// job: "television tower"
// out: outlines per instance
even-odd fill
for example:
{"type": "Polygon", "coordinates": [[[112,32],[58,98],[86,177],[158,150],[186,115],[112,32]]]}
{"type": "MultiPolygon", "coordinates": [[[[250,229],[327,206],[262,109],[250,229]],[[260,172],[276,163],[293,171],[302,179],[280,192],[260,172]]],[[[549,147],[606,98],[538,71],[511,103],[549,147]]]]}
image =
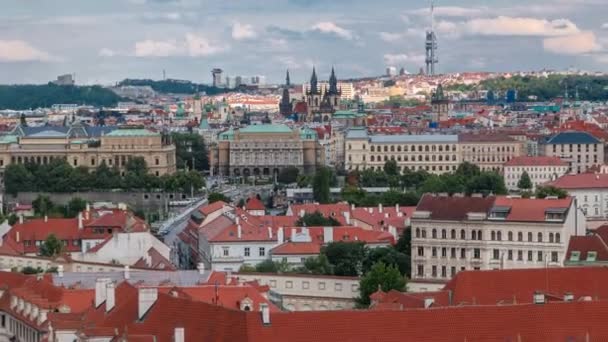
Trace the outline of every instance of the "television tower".
{"type": "Polygon", "coordinates": [[[426,42],[425,46],[426,50],[426,57],[425,61],[426,65],[426,75],[435,75],[435,67],[438,62],[438,59],[436,54],[437,46],[437,41],[436,36],[434,30],[434,0],[431,0],[431,4],[430,9],[431,20],[430,29],[426,33],[426,42]]]}

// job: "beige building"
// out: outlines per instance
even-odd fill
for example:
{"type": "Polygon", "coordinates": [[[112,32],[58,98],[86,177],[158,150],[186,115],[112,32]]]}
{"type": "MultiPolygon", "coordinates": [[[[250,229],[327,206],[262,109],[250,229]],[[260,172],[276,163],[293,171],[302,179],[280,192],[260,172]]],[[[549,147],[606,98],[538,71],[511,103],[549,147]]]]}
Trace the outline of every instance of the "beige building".
{"type": "Polygon", "coordinates": [[[500,134],[487,134],[469,133],[467,134],[460,134],[458,138],[463,162],[468,162],[477,165],[483,171],[492,171],[503,172],[503,164],[516,157],[522,156],[526,154],[525,149],[525,143],[514,139],[506,135],[500,134]]]}
{"type": "Polygon", "coordinates": [[[169,174],[176,171],[175,146],[170,142],[170,138],[144,128],[100,127],[93,127],[76,124],[70,127],[18,127],[9,135],[1,136],[0,141],[0,170],[13,163],[23,164],[28,163],[46,164],[55,159],[64,159],[74,167],[82,166],[94,168],[103,163],[110,167],[117,167],[122,168],[128,160],[134,157],[144,157],[150,172],[157,175],[169,174]]]}
{"type": "Polygon", "coordinates": [[[604,164],[604,146],[602,142],[587,132],[581,132],[571,131],[569,132],[562,132],[548,138],[539,149],[543,155],[553,157],[558,157],[565,161],[569,164],[569,173],[585,173],[590,167],[604,164]]]}
{"type": "MultiPolygon", "coordinates": [[[[355,96],[355,91],[354,87],[352,83],[341,82],[337,82],[338,87],[341,91],[340,100],[353,100],[355,96]]],[[[318,88],[323,95],[329,88],[329,82],[318,82],[318,88]]],[[[305,94],[310,91],[310,83],[303,83],[302,86],[302,93],[305,94]]]]}
{"type": "Polygon", "coordinates": [[[292,129],[282,124],[266,124],[262,125],[252,125],[239,129],[231,129],[220,134],[216,145],[212,146],[210,150],[210,166],[215,174],[226,176],[271,176],[279,173],[281,169],[292,166],[297,167],[302,172],[308,174],[315,171],[319,166],[324,165],[325,159],[324,147],[319,144],[317,133],[313,130],[306,128],[298,129],[292,129]]]}
{"type": "Polygon", "coordinates": [[[556,157],[548,157],[538,156],[534,157],[524,156],[520,156],[512,159],[504,164],[504,178],[507,189],[511,191],[518,190],[518,184],[524,172],[529,175],[532,185],[532,191],[540,185],[553,181],[567,173],[569,168],[568,163],[556,157]]]}

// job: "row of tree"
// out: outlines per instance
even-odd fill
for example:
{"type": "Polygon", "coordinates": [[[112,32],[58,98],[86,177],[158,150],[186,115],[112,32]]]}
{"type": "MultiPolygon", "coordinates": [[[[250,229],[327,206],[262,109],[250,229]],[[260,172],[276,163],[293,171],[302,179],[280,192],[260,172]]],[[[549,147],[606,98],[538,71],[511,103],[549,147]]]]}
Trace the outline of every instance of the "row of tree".
{"type": "Polygon", "coordinates": [[[193,189],[196,193],[205,183],[201,174],[196,171],[179,171],[174,174],[158,176],[149,173],[145,160],[140,157],[130,159],[126,162],[124,176],[116,166],[110,168],[103,162],[97,167],[93,169],[84,166],[72,167],[67,161],[60,159],[55,159],[46,164],[29,163],[25,164],[11,164],[6,168],[4,176],[5,192],[15,195],[20,191],[27,192],[41,192],[60,193],[95,190],[157,190],[161,189],[168,192],[189,192],[193,189]]]}
{"type": "Polygon", "coordinates": [[[204,93],[208,95],[214,95],[224,93],[228,91],[224,88],[219,88],[207,85],[194,83],[189,81],[175,80],[168,79],[164,80],[138,79],[125,79],[118,84],[121,86],[149,86],[154,90],[161,93],[180,94],[193,94],[204,93]]]}
{"type": "Polygon", "coordinates": [[[101,107],[106,107],[115,106],[121,98],[110,90],[99,86],[62,86],[49,83],[45,85],[0,85],[0,109],[13,109],[17,110],[41,108],[47,108],[58,103],[71,103],[101,107]]]}

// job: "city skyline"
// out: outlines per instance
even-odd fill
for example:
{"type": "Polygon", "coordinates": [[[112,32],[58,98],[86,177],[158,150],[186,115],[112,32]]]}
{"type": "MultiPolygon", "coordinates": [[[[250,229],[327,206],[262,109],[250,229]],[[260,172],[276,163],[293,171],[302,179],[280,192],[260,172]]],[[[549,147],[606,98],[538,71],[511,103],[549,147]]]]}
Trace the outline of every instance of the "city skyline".
{"type": "MultiPolygon", "coordinates": [[[[250,1],[226,4],[218,1],[180,0],[112,0],[101,3],[85,3],[74,0],[61,0],[56,2],[7,0],[0,18],[0,83],[45,83],[60,74],[75,73],[78,84],[113,83],[124,78],[146,78],[161,79],[165,69],[168,77],[211,83],[211,68],[221,67],[227,75],[265,75],[270,83],[283,82],[285,69],[289,69],[294,83],[306,82],[314,64],[321,80],[327,79],[333,64],[340,79],[381,75],[387,66],[404,67],[409,73],[417,73],[424,65],[424,35],[430,23],[428,1],[405,1],[387,0],[371,3],[366,1],[272,0],[261,3],[250,1]]],[[[435,1],[435,30],[440,43],[438,73],[464,71],[508,71],[575,68],[593,71],[608,71],[608,21],[600,16],[607,5],[601,0],[567,0],[536,1],[531,5],[522,0],[494,1],[491,6],[480,0],[443,1],[435,1]]]]}

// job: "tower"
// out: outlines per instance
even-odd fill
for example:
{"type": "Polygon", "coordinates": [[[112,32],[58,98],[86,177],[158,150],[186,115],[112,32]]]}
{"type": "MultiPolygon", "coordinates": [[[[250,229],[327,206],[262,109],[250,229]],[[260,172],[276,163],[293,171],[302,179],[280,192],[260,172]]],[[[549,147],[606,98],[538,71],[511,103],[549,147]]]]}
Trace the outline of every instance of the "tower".
{"type": "Polygon", "coordinates": [[[329,89],[326,96],[328,96],[329,103],[333,106],[334,112],[339,106],[339,102],[341,94],[341,89],[338,88],[337,79],[334,68],[333,66],[332,69],[329,81],[329,89]]]}
{"type": "Polygon", "coordinates": [[[213,85],[215,87],[219,87],[222,83],[222,76],[223,70],[219,68],[215,68],[210,72],[212,73],[213,85]]]}
{"type": "Polygon", "coordinates": [[[279,107],[280,110],[280,114],[286,117],[291,115],[293,110],[290,98],[289,90],[290,86],[290,81],[289,70],[287,70],[286,75],[286,83],[283,89],[283,92],[281,100],[279,107]]]}
{"type": "Polygon", "coordinates": [[[448,119],[449,109],[449,100],[445,98],[444,92],[441,84],[439,84],[436,90],[431,99],[431,103],[433,115],[433,122],[437,122],[444,121],[448,119]]]}
{"type": "Polygon", "coordinates": [[[436,36],[434,30],[434,0],[431,0],[431,5],[430,9],[431,19],[430,29],[426,33],[426,42],[425,46],[426,52],[426,56],[425,60],[426,66],[426,74],[431,76],[435,74],[435,67],[438,62],[438,59],[436,54],[437,46],[437,41],[436,36]]]}

